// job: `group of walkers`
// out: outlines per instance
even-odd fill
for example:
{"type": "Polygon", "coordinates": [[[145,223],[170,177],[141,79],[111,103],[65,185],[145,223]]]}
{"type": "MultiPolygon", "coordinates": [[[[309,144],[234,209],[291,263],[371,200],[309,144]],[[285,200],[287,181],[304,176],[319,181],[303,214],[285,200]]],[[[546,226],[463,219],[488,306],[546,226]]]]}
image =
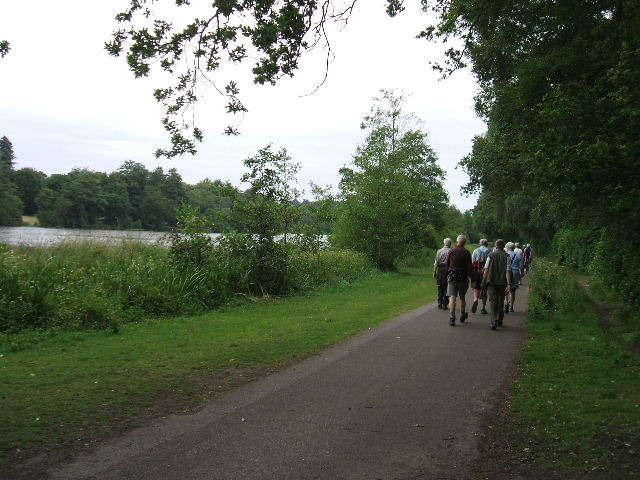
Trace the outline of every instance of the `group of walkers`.
{"type": "Polygon", "coordinates": [[[471,253],[465,246],[467,239],[465,235],[459,235],[456,240],[456,246],[451,248],[452,240],[448,238],[444,239],[444,246],[436,252],[433,275],[438,285],[438,309],[449,310],[449,325],[455,326],[457,304],[459,299],[460,322],[464,323],[468,317],[465,295],[469,287],[469,279],[473,293],[472,313],[476,313],[481,303],[481,314],[488,314],[486,306],[488,300],[491,313],[490,327],[494,330],[503,325],[504,315],[514,311],[516,293],[521,283],[521,278],[529,271],[532,254],[531,245],[527,244],[523,250],[520,244],[511,242],[506,243],[501,239],[496,240],[492,250],[487,239],[480,239],[480,246],[471,253]]]}

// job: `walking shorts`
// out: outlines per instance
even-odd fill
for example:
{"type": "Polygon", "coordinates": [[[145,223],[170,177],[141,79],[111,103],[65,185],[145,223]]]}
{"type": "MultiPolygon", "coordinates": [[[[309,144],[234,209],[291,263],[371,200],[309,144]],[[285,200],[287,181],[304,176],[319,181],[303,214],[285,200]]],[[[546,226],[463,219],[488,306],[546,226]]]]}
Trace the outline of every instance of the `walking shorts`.
{"type": "Polygon", "coordinates": [[[449,296],[464,297],[469,286],[468,280],[464,280],[460,282],[449,281],[447,287],[447,295],[449,296]]]}
{"type": "Polygon", "coordinates": [[[513,278],[510,289],[513,290],[517,290],[519,286],[521,278],[521,274],[519,270],[512,270],[512,278],[513,278]]]}

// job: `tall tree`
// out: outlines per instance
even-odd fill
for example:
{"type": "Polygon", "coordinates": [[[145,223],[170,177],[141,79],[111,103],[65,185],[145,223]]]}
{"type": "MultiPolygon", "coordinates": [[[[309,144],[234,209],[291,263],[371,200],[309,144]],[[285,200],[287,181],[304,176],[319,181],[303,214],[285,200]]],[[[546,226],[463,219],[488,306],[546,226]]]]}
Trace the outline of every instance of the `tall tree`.
{"type": "Polygon", "coordinates": [[[17,194],[21,200],[24,207],[23,211],[24,215],[37,215],[37,208],[36,199],[42,187],[43,187],[46,176],[44,173],[31,168],[22,168],[14,172],[12,177],[15,185],[17,194]]]}
{"type": "Polygon", "coordinates": [[[394,269],[399,257],[426,245],[435,246],[434,232],[443,225],[443,213],[446,208],[447,196],[442,184],[443,172],[438,166],[435,153],[428,144],[427,134],[419,129],[415,117],[402,113],[403,97],[384,90],[381,98],[377,98],[369,116],[365,117],[362,127],[368,131],[364,144],[357,149],[352,168],[341,168],[342,180],[340,186],[343,201],[342,210],[335,227],[334,240],[340,245],[366,253],[383,269],[394,269]]]}
{"type": "Polygon", "coordinates": [[[12,178],[15,157],[11,141],[4,135],[0,140],[0,225],[20,225],[22,221],[21,217],[23,206],[22,202],[17,194],[15,185],[12,178]]]}
{"type": "MultiPolygon", "coordinates": [[[[423,32],[425,37],[462,38],[462,48],[451,51],[443,72],[469,62],[481,86],[476,108],[488,123],[487,135],[476,138],[473,151],[462,163],[471,176],[470,190],[482,191],[483,205],[478,204],[478,211],[491,212],[497,227],[517,236],[531,238],[540,246],[572,245],[573,249],[559,253],[561,258],[570,259],[577,245],[594,245],[588,267],[632,303],[640,304],[640,262],[629,242],[619,246],[615,239],[627,236],[626,225],[636,225],[640,219],[636,190],[640,180],[640,172],[635,166],[640,155],[640,93],[637,87],[640,75],[640,0],[600,0],[528,1],[450,0],[442,10],[444,20],[435,28],[423,32]]],[[[573,266],[585,266],[579,258],[573,266]]]]}
{"type": "Polygon", "coordinates": [[[0,58],[3,58],[10,50],[10,44],[9,42],[5,40],[1,40],[0,43],[0,58]]]}
{"type": "Polygon", "coordinates": [[[83,228],[95,226],[103,222],[107,200],[105,196],[104,187],[106,180],[106,174],[85,169],[74,169],[67,175],[52,175],[48,177],[36,200],[41,224],[45,226],[50,226],[74,228],[83,228]]]}
{"type": "Polygon", "coordinates": [[[248,232],[258,235],[262,239],[271,239],[278,234],[284,234],[285,243],[287,233],[292,233],[294,225],[299,218],[299,212],[296,206],[300,192],[295,187],[296,175],[300,168],[300,164],[292,161],[286,150],[282,148],[277,152],[273,152],[271,145],[259,150],[255,156],[247,158],[243,162],[249,171],[242,176],[242,181],[251,185],[239,205],[248,232]]]}

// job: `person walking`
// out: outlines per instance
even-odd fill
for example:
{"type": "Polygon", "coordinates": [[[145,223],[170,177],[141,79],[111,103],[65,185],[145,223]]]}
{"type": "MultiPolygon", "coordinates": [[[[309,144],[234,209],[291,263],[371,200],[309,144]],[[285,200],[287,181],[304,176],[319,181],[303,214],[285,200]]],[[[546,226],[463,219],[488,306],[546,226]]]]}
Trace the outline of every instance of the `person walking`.
{"type": "Polygon", "coordinates": [[[517,242],[515,243],[514,252],[519,256],[520,260],[520,277],[521,279],[524,274],[524,253],[520,243],[517,242]]]}
{"type": "Polygon", "coordinates": [[[469,278],[472,273],[471,253],[465,248],[466,240],[466,236],[461,234],[457,236],[456,247],[450,250],[447,260],[447,273],[448,277],[447,290],[449,297],[449,306],[450,316],[449,325],[455,326],[456,316],[456,298],[460,297],[460,322],[464,323],[468,316],[466,309],[465,295],[469,285],[469,278]]]}
{"type": "Polygon", "coordinates": [[[495,241],[495,248],[488,256],[485,262],[482,283],[482,290],[487,292],[491,314],[491,319],[490,328],[495,331],[498,326],[502,326],[505,312],[504,309],[504,302],[507,291],[512,281],[511,257],[504,251],[505,243],[501,238],[495,241]]]}
{"type": "Polygon", "coordinates": [[[487,257],[491,250],[488,246],[488,239],[482,239],[479,241],[480,246],[473,251],[472,256],[472,265],[473,269],[471,285],[474,299],[471,309],[471,313],[476,313],[479,301],[482,300],[482,306],[481,313],[487,314],[486,305],[487,297],[482,295],[481,288],[485,262],[487,257]]]}
{"type": "Polygon", "coordinates": [[[451,248],[452,238],[445,238],[443,241],[443,247],[436,252],[434,264],[433,275],[438,288],[438,308],[444,310],[448,308],[449,298],[447,295],[447,259],[451,248]]]}
{"type": "Polygon", "coordinates": [[[515,244],[512,242],[508,242],[505,247],[510,258],[510,267],[512,276],[512,280],[510,283],[509,292],[509,296],[505,304],[505,313],[514,312],[514,305],[516,297],[516,292],[520,284],[522,257],[517,254],[514,250],[515,244]]]}
{"type": "Polygon", "coordinates": [[[528,243],[525,247],[523,251],[524,269],[524,274],[528,273],[530,269],[531,260],[532,256],[532,252],[531,245],[528,243]]]}

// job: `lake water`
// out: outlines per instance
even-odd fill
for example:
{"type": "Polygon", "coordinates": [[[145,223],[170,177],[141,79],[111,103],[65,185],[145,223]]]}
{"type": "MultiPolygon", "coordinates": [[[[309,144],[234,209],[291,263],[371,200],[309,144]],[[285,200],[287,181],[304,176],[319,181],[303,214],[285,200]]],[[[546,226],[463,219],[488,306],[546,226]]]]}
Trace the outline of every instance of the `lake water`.
{"type": "MultiPolygon", "coordinates": [[[[69,242],[97,242],[111,244],[118,244],[124,241],[136,241],[163,246],[170,246],[169,232],[162,232],[138,230],[103,230],[52,228],[34,227],[0,227],[0,244],[34,246],[49,246],[69,242]]],[[[322,244],[328,247],[329,243],[327,235],[321,235],[322,244]]],[[[214,240],[220,237],[220,233],[209,233],[208,235],[214,240]]],[[[289,234],[290,241],[294,240],[295,234],[289,234]]],[[[281,240],[284,235],[278,235],[274,239],[281,240]]]]}
{"type": "MultiPolygon", "coordinates": [[[[104,243],[115,244],[125,241],[138,241],[150,244],[169,245],[168,232],[140,231],[99,230],[53,228],[31,227],[0,227],[0,243],[5,243],[10,245],[45,246],[58,244],[66,242],[75,242],[94,241],[104,243]]],[[[210,234],[214,239],[217,234],[210,234]]]]}

